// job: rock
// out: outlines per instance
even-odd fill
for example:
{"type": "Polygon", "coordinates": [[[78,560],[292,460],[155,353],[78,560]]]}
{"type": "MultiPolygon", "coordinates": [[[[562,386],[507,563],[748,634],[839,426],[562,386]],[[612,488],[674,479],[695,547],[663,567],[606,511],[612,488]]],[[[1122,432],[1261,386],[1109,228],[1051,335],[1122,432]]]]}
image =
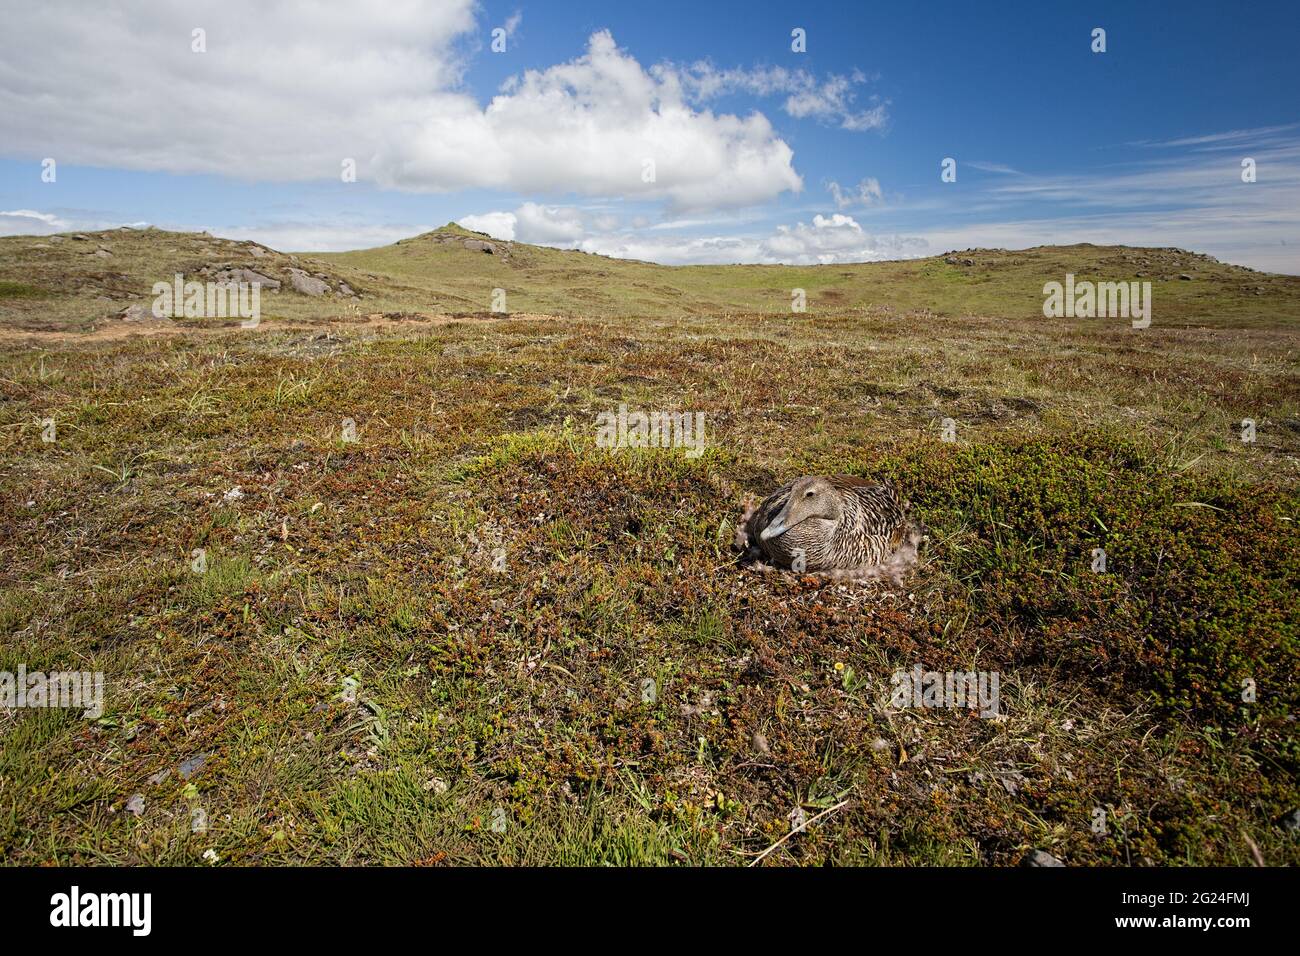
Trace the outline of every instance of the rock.
{"type": "Polygon", "coordinates": [[[155,318],[150,310],[139,304],[133,304],[128,306],[119,313],[117,317],[123,321],[132,322],[139,322],[148,321],[155,318]]]}
{"type": "Polygon", "coordinates": [[[279,291],[281,287],[281,281],[247,268],[224,268],[212,273],[213,280],[220,283],[227,282],[245,283],[249,285],[260,284],[264,290],[279,291]]]}
{"type": "Polygon", "coordinates": [[[290,283],[294,289],[300,293],[312,296],[320,296],[326,294],[329,290],[328,284],[323,280],[310,276],[304,270],[290,268],[290,283]]]}
{"type": "Polygon", "coordinates": [[[187,780],[205,764],[209,755],[205,753],[201,753],[187,759],[180,764],[178,771],[181,778],[187,780]]]}
{"type": "Polygon", "coordinates": [[[1192,281],[1193,279],[1192,275],[1186,273],[1182,273],[1177,277],[1181,280],[1186,281],[1192,281]]]}
{"type": "Polygon", "coordinates": [[[59,236],[48,236],[48,241],[53,244],[57,244],[61,243],[65,241],[63,237],[59,236]]]}
{"type": "Polygon", "coordinates": [[[346,297],[353,297],[357,294],[346,282],[340,281],[338,288],[338,293],[346,297]]]}
{"type": "Polygon", "coordinates": [[[1300,833],[1300,807],[1292,810],[1281,818],[1279,822],[1283,829],[1294,834],[1300,833]]]}
{"type": "Polygon", "coordinates": [[[1066,865],[1063,862],[1051,854],[1041,850],[1035,849],[1027,854],[1023,859],[1021,865],[1029,867],[1062,867],[1066,865]]]}
{"type": "Polygon", "coordinates": [[[963,265],[968,266],[975,266],[975,262],[972,258],[967,258],[963,260],[963,265]]]}
{"type": "Polygon", "coordinates": [[[112,253],[105,249],[101,248],[94,251],[92,255],[102,258],[112,258],[112,253]]]}
{"type": "Polygon", "coordinates": [[[464,248],[473,251],[483,252],[489,254],[495,254],[495,248],[492,244],[478,240],[467,239],[463,241],[464,248]]]}
{"type": "Polygon", "coordinates": [[[951,265],[957,265],[959,261],[955,258],[957,257],[949,256],[944,259],[944,263],[951,265]]]}
{"type": "Polygon", "coordinates": [[[423,785],[423,789],[427,792],[432,792],[439,796],[447,793],[449,788],[447,783],[442,779],[434,776],[423,785]]]}
{"type": "Polygon", "coordinates": [[[80,241],[89,241],[89,237],[84,234],[75,234],[71,236],[71,240],[80,241]]]}
{"type": "Polygon", "coordinates": [[[266,257],[270,253],[262,247],[258,246],[250,246],[249,252],[256,258],[266,257]]]}

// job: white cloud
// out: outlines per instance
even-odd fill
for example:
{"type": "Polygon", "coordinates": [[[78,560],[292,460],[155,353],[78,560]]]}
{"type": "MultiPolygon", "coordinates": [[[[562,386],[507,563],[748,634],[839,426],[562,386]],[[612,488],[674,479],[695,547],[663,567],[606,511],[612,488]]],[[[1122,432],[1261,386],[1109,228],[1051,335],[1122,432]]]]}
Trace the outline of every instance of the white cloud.
{"type": "Polygon", "coordinates": [[[73,227],[66,221],[52,214],[32,210],[20,209],[9,211],[0,211],[0,235],[45,235],[68,231],[73,227]]]}
{"type": "MultiPolygon", "coordinates": [[[[812,265],[913,257],[928,254],[923,240],[895,235],[868,234],[852,217],[843,214],[815,215],[811,222],[779,227],[767,235],[682,236],[665,234],[663,230],[632,223],[630,228],[618,229],[604,217],[571,207],[543,207],[528,203],[513,212],[495,212],[460,218],[461,225],[489,233],[493,237],[582,250],[619,258],[637,259],[673,265],[748,263],[812,265]]],[[[696,224],[672,222],[658,224],[666,229],[696,224]]]]}
{"type": "Polygon", "coordinates": [[[529,71],[509,82],[483,111],[469,100],[413,125],[406,136],[389,141],[374,160],[384,185],[447,189],[467,187],[504,188],[523,193],[561,193],[666,200],[676,209],[743,206],[770,200],[785,191],[799,191],[803,183],[791,164],[793,153],[760,113],[743,117],[690,108],[676,85],[647,73],[636,60],[618,48],[608,31],[592,34],[586,55],[543,71],[529,71]]]}
{"type": "Polygon", "coordinates": [[[475,214],[463,216],[457,220],[458,224],[467,229],[487,234],[494,238],[505,241],[512,241],[516,238],[515,232],[518,219],[515,213],[511,212],[498,211],[484,214],[475,214]]]}
{"type": "Polygon", "coordinates": [[[541,244],[566,245],[576,242],[584,233],[584,219],[581,212],[570,207],[542,206],[528,201],[518,209],[517,237],[520,241],[541,244]]]}
{"type": "Polygon", "coordinates": [[[535,244],[570,248],[575,247],[588,228],[604,229],[611,228],[617,223],[613,218],[566,206],[548,206],[526,201],[513,212],[499,211],[461,217],[457,222],[466,228],[486,233],[495,238],[508,241],[513,240],[535,244]]]}
{"type": "Polygon", "coordinates": [[[846,189],[835,181],[828,182],[827,188],[834,200],[837,208],[842,209],[850,208],[854,206],[869,206],[883,201],[883,193],[878,180],[873,177],[869,177],[862,180],[854,187],[846,189]]]}
{"type": "Polygon", "coordinates": [[[637,259],[672,265],[745,263],[810,265],[861,262],[908,258],[929,254],[924,240],[901,236],[867,234],[851,217],[836,215],[829,217],[817,215],[812,223],[778,227],[775,233],[764,236],[667,237],[657,234],[640,233],[590,237],[578,246],[585,251],[621,258],[637,259]]]}
{"type": "Polygon", "coordinates": [[[802,187],[789,148],[760,112],[741,117],[691,106],[675,81],[649,73],[604,30],[591,35],[585,55],[513,78],[484,108],[460,87],[464,67],[457,46],[477,36],[473,0],[453,0],[431,5],[415,0],[331,7],[327,17],[312,0],[267,4],[253,0],[175,4],[158,1],[116,6],[49,0],[40,4],[8,5],[0,45],[0,145],[6,155],[68,163],[256,179],[338,181],[343,160],[355,159],[358,178],[393,188],[426,191],[490,188],[528,194],[570,194],[662,200],[679,209],[734,207],[760,203],[802,187]],[[206,29],[206,53],[191,52],[191,30],[206,29]],[[654,160],[654,177],[646,176],[646,159],[654,160]]]}
{"type": "Polygon", "coordinates": [[[502,28],[504,31],[507,40],[513,40],[522,21],[523,17],[521,11],[516,11],[509,17],[508,17],[502,28]]]}
{"type": "Polygon", "coordinates": [[[859,69],[848,75],[832,75],[819,79],[806,70],[791,70],[781,67],[717,69],[707,62],[699,62],[687,67],[678,67],[666,63],[651,70],[663,80],[680,84],[694,101],[706,101],[722,95],[739,91],[757,96],[786,95],[782,109],[793,118],[810,118],[851,131],[863,131],[883,128],[888,122],[887,105],[872,97],[874,105],[866,109],[855,108],[856,88],[868,80],[859,69]]]}
{"type": "Polygon", "coordinates": [[[303,222],[284,221],[242,226],[222,227],[204,225],[177,227],[189,231],[207,231],[225,238],[254,241],[280,251],[323,252],[337,252],[379,247],[435,229],[431,224],[375,224],[303,222]]]}

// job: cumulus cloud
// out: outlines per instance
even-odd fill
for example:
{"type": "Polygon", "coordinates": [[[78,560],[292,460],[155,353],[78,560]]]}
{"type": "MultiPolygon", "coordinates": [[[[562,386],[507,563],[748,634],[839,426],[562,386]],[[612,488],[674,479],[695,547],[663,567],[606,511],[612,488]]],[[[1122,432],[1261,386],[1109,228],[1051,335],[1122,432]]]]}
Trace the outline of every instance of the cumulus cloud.
{"type": "Polygon", "coordinates": [[[529,202],[514,212],[493,212],[460,218],[460,224],[502,239],[569,248],[615,257],[651,261],[669,265],[746,263],[814,265],[905,258],[929,254],[926,241],[912,237],[868,234],[853,217],[841,214],[815,215],[810,223],[783,224],[767,235],[682,236],[666,234],[658,227],[679,228],[696,224],[677,222],[645,227],[635,222],[620,230],[605,217],[570,207],[543,207],[529,202]]]}
{"type": "Polygon", "coordinates": [[[812,222],[778,226],[775,232],[766,236],[671,237],[648,232],[599,236],[584,239],[579,245],[584,251],[669,264],[730,264],[735,263],[812,265],[901,259],[929,254],[927,243],[922,239],[896,235],[876,235],[866,232],[852,217],[835,213],[830,216],[815,215],[812,222]]]}
{"type": "Polygon", "coordinates": [[[478,37],[473,0],[447,0],[434,6],[414,0],[337,7],[324,17],[313,0],[266,4],[252,0],[176,4],[150,1],[115,7],[49,0],[40,4],[10,6],[0,41],[0,148],[6,155],[79,164],[281,181],[338,178],[345,159],[355,159],[358,178],[392,188],[427,191],[487,188],[523,193],[588,195],[660,200],[680,209],[732,207],[760,203],[802,186],[790,149],[758,111],[743,117],[709,110],[689,102],[678,80],[647,71],[604,30],[591,35],[586,52],[573,60],[511,79],[485,107],[463,91],[461,46],[478,37]],[[205,29],[206,52],[192,52],[195,29],[205,29]]]}
{"type": "Polygon", "coordinates": [[[591,36],[586,54],[570,62],[513,78],[482,111],[470,100],[414,124],[406,137],[388,142],[375,157],[378,177],[386,185],[433,188],[509,188],[517,192],[562,193],[666,200],[677,209],[742,206],[766,201],[783,192],[800,190],[803,182],[792,166],[792,151],[759,112],[742,118],[689,107],[678,86],[646,72],[605,30],[591,36]]]}
{"type": "Polygon", "coordinates": [[[463,216],[457,220],[458,224],[469,230],[485,233],[494,238],[505,241],[513,241],[516,237],[516,226],[518,219],[516,213],[504,211],[495,211],[483,214],[474,214],[463,216]]]}
{"type": "Polygon", "coordinates": [[[526,202],[512,212],[498,211],[484,214],[463,216],[457,222],[466,228],[486,233],[500,240],[514,240],[535,244],[570,248],[575,247],[589,227],[609,226],[608,217],[590,214],[574,207],[541,205],[533,202],[526,202]]]}

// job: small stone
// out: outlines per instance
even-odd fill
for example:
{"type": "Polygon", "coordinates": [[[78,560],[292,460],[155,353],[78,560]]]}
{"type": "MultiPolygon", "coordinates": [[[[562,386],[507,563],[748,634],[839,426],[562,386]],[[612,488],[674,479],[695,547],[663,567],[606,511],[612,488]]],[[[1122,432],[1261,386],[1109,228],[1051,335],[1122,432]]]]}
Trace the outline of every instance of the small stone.
{"type": "Polygon", "coordinates": [[[178,772],[181,778],[187,780],[203,767],[209,756],[206,752],[191,757],[182,762],[178,768],[178,772]]]}
{"type": "Polygon", "coordinates": [[[1035,849],[1027,854],[1022,861],[1022,866],[1033,867],[1062,867],[1066,865],[1062,861],[1051,854],[1041,850],[1035,849]]]}
{"type": "Polygon", "coordinates": [[[1179,280],[1188,281],[1192,281],[1193,278],[1191,274],[1183,273],[1178,276],[1179,280]]]}
{"type": "Polygon", "coordinates": [[[432,777],[424,784],[423,789],[427,792],[431,792],[437,795],[443,795],[447,793],[449,788],[445,780],[438,777],[432,777]]]}
{"type": "Polygon", "coordinates": [[[1293,834],[1300,833],[1300,807],[1292,810],[1281,818],[1280,823],[1283,829],[1293,834]]]}

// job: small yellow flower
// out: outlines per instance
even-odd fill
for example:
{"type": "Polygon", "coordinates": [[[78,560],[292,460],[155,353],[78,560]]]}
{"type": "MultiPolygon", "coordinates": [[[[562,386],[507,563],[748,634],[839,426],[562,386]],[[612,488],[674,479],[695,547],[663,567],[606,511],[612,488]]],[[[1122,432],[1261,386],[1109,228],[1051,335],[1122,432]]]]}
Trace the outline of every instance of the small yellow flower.
{"type": "Polygon", "coordinates": [[[837,671],[843,671],[845,665],[841,662],[836,662],[833,668],[837,671]]]}

